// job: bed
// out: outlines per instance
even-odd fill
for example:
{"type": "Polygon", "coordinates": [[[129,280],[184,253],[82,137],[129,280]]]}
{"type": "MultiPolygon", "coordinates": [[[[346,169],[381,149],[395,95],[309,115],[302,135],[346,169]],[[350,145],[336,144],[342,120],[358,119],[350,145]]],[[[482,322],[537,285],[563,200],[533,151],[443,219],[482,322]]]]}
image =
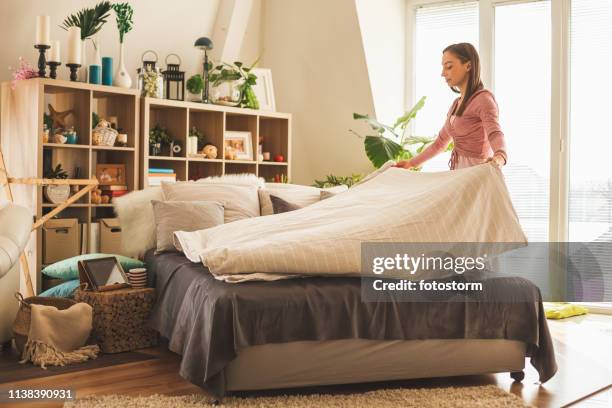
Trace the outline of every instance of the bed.
{"type": "Polygon", "coordinates": [[[180,376],[220,397],[230,392],[321,385],[502,372],[511,372],[516,380],[521,380],[526,356],[537,370],[543,383],[551,378],[557,370],[552,343],[544,315],[538,287],[520,278],[505,278],[494,283],[499,290],[511,290],[520,294],[522,301],[504,303],[462,302],[399,303],[387,302],[361,302],[361,279],[354,277],[308,277],[267,282],[228,283],[218,280],[200,263],[191,263],[182,253],[174,252],[155,255],[150,251],[145,255],[150,284],[157,288],[157,301],[150,322],[168,342],[169,349],[182,356],[180,376]]]}

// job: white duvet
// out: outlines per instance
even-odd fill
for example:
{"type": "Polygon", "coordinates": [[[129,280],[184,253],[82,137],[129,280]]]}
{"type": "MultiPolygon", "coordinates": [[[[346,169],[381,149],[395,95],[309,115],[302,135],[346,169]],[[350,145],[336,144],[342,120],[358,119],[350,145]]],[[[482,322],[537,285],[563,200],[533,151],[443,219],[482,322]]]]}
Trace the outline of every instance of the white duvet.
{"type": "Polygon", "coordinates": [[[527,242],[510,199],[501,171],[488,163],[468,168],[443,172],[413,172],[397,168],[389,168],[346,192],[298,210],[281,214],[251,218],[195,232],[175,232],[175,245],[193,262],[202,262],[217,279],[233,282],[253,280],[275,280],[297,275],[359,275],[361,271],[360,247],[363,242],[527,242]]]}

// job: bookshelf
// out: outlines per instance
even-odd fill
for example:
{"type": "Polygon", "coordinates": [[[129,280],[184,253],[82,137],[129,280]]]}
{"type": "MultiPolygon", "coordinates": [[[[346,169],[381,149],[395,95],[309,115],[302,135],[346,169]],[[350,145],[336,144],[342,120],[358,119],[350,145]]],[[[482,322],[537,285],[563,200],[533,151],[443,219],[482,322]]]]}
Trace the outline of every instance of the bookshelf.
{"type": "Polygon", "coordinates": [[[145,188],[150,186],[148,174],[150,168],[173,170],[177,181],[194,180],[206,177],[228,174],[251,173],[264,178],[268,181],[274,181],[275,176],[291,177],[291,114],[230,107],[218,105],[150,98],[141,98],[141,140],[140,161],[142,165],[140,171],[140,187],[145,188]],[[224,158],[223,149],[226,131],[235,131],[250,132],[253,151],[253,160],[229,160],[224,158]],[[186,155],[186,146],[189,132],[193,125],[201,132],[208,143],[215,145],[218,153],[216,159],[206,158],[202,155],[186,155]],[[182,148],[180,153],[171,156],[168,146],[163,146],[159,155],[151,155],[149,149],[149,133],[156,125],[165,128],[167,132],[182,148]],[[284,162],[258,160],[257,147],[260,137],[263,138],[263,152],[270,152],[271,160],[277,155],[283,155],[284,162]]]}
{"type": "MultiPolygon", "coordinates": [[[[42,78],[18,81],[14,90],[9,82],[2,83],[0,142],[12,177],[33,177],[42,178],[47,168],[61,164],[69,177],[87,179],[96,173],[96,164],[121,164],[125,166],[125,183],[129,191],[139,188],[139,153],[140,148],[139,127],[139,90],[42,78]],[[55,143],[51,134],[48,142],[43,142],[43,126],[44,114],[49,112],[49,103],[57,111],[73,110],[73,114],[66,116],[66,127],[73,127],[78,137],[77,144],[55,143]],[[126,147],[100,146],[92,144],[92,112],[96,112],[101,118],[116,117],[118,125],[128,136],[126,147]]],[[[92,204],[89,193],[59,214],[59,218],[77,218],[81,227],[81,252],[89,252],[91,224],[101,218],[114,218],[113,204],[92,204]]],[[[42,188],[34,186],[13,186],[16,203],[29,207],[38,219],[51,210],[57,205],[46,201],[42,188]]],[[[41,291],[41,278],[40,271],[43,265],[44,242],[42,229],[37,230],[26,251],[36,293],[41,291]]]]}

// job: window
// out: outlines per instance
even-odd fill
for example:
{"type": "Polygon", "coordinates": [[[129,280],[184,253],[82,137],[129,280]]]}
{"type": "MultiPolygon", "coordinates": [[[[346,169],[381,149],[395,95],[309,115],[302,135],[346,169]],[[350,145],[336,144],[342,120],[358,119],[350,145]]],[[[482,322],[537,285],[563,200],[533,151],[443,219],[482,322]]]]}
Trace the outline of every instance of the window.
{"type": "Polygon", "coordinates": [[[550,138],[551,84],[551,16],[550,1],[531,2],[499,5],[495,7],[494,77],[494,91],[500,112],[500,123],[505,134],[509,164],[503,169],[510,194],[522,226],[530,241],[548,241],[549,219],[550,138]],[[516,28],[520,21],[520,29],[516,28]]]}
{"type": "MultiPolygon", "coordinates": [[[[418,101],[423,96],[427,96],[424,108],[419,111],[415,123],[415,135],[432,137],[437,136],[446,119],[446,114],[453,100],[459,96],[451,91],[441,76],[442,68],[441,62],[443,49],[450,44],[462,42],[470,42],[478,49],[478,2],[460,2],[447,5],[424,6],[416,9],[415,42],[415,73],[414,102],[418,101]]],[[[424,169],[429,171],[448,170],[448,161],[451,153],[444,153],[429,161],[424,165],[424,169]]]]}
{"type": "MultiPolygon", "coordinates": [[[[593,0],[573,0],[571,4],[570,29],[570,122],[569,149],[570,154],[569,169],[569,240],[578,242],[601,241],[612,242],[612,134],[610,123],[610,104],[608,99],[612,92],[612,83],[609,78],[612,65],[612,2],[593,0]]],[[[612,264],[612,253],[607,260],[608,265],[612,264]]]]}

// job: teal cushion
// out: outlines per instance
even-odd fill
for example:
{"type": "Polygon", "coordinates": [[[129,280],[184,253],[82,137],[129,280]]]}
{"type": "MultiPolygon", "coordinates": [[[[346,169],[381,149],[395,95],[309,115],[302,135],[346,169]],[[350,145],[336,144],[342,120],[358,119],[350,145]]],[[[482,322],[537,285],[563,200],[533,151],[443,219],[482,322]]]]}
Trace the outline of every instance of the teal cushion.
{"type": "Polygon", "coordinates": [[[43,268],[42,273],[50,277],[66,280],[78,279],[78,262],[81,260],[87,260],[115,256],[118,260],[123,268],[126,272],[134,268],[140,268],[144,267],[144,263],[138,260],[119,255],[105,254],[85,254],[63,260],[47,266],[48,267],[43,268]]]}
{"type": "Polygon", "coordinates": [[[80,280],[76,279],[75,280],[71,280],[61,284],[53,287],[43,292],[38,296],[47,297],[57,297],[70,298],[73,296],[73,292],[79,287],[80,280]]]}

